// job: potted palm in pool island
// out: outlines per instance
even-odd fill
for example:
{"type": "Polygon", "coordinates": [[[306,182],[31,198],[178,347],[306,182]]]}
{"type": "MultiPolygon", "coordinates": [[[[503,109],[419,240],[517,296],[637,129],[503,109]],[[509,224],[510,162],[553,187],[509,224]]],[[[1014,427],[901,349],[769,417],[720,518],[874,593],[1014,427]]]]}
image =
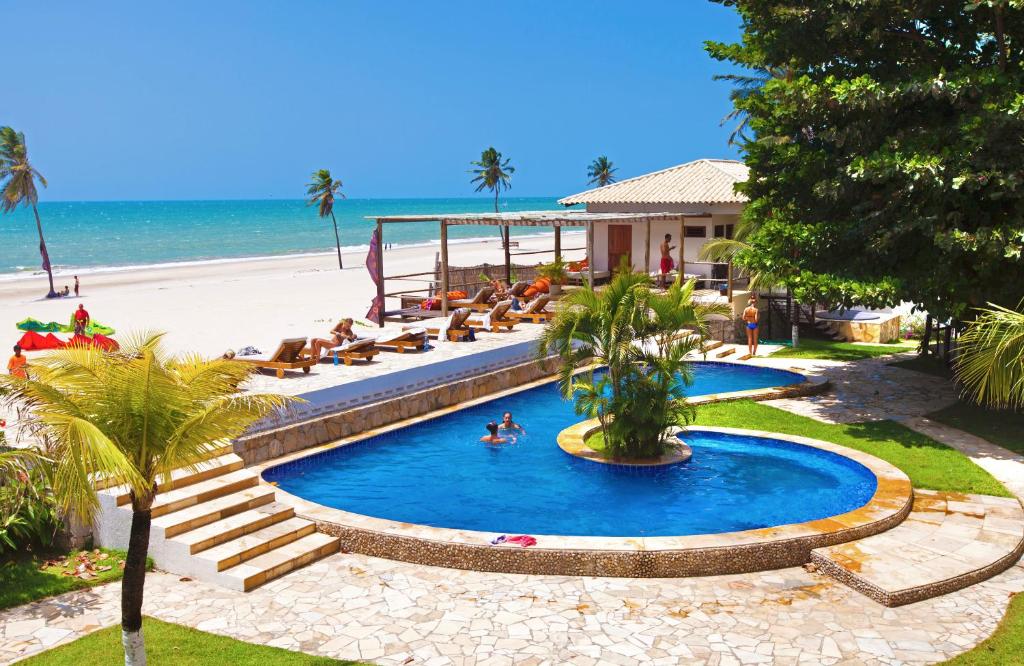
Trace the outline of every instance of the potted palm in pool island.
{"type": "Polygon", "coordinates": [[[685,402],[685,391],[692,378],[685,356],[699,348],[706,335],[706,319],[721,308],[693,303],[693,283],[675,283],[665,294],[654,293],[649,276],[621,270],[608,286],[598,291],[589,285],[566,295],[556,317],[547,326],[538,345],[541,355],[556,354],[560,359],[560,383],[564,398],[574,400],[576,413],[596,420],[599,427],[586,429],[582,436],[593,434],[586,442],[606,458],[622,462],[659,460],[668,453],[674,460],[678,441],[673,435],[693,418],[692,408],[685,402]]]}

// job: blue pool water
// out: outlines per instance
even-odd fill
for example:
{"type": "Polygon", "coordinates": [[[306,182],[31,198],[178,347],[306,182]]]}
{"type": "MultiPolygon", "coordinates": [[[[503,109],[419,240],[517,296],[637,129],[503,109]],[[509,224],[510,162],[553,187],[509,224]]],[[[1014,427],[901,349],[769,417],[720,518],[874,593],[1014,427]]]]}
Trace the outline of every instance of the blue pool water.
{"type": "MultiPolygon", "coordinates": [[[[567,455],[556,445],[557,432],[581,420],[569,402],[562,400],[554,384],[527,390],[366,440],[269,469],[263,475],[288,492],[320,504],[375,517],[434,526],[502,533],[552,534],[586,536],[656,536],[700,534],[750,529],[811,520],[849,511],[868,502],[877,483],[870,470],[842,456],[778,440],[730,435],[692,429],[681,435],[694,451],[689,463],[642,472],[581,460],[567,455]],[[528,432],[514,443],[492,447],[479,441],[487,422],[500,419],[507,410],[528,432]]],[[[803,378],[791,372],[718,363],[694,363],[695,381],[688,395],[792,384],[803,378]]]]}

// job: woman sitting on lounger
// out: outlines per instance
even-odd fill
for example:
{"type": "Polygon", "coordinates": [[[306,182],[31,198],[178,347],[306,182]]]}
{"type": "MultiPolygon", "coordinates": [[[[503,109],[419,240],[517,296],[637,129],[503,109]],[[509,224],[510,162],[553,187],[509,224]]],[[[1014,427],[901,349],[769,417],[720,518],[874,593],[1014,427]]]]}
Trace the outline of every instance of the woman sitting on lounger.
{"type": "Polygon", "coordinates": [[[490,286],[494,289],[494,294],[489,298],[489,303],[494,304],[507,299],[509,296],[509,288],[503,280],[499,279],[495,279],[490,282],[490,286]]]}
{"type": "Polygon", "coordinates": [[[331,339],[315,338],[310,343],[311,354],[312,358],[319,359],[322,355],[324,349],[329,349],[357,339],[358,337],[352,330],[353,318],[344,318],[331,331],[331,339]]]}

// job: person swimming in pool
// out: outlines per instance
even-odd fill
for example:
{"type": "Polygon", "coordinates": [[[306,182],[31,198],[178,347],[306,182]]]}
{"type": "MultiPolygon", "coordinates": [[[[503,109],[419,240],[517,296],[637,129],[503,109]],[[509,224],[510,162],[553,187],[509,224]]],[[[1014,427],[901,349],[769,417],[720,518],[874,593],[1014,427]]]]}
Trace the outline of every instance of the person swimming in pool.
{"type": "Polygon", "coordinates": [[[518,431],[521,435],[526,435],[525,429],[520,424],[513,422],[511,412],[506,411],[503,415],[502,422],[498,425],[499,430],[505,430],[513,432],[518,431]]]}
{"type": "Polygon", "coordinates": [[[487,424],[486,428],[489,434],[480,438],[481,442],[492,444],[502,444],[508,441],[498,435],[498,424],[493,421],[487,424]]]}
{"type": "Polygon", "coordinates": [[[742,314],[742,319],[745,323],[748,348],[748,354],[756,357],[759,339],[759,311],[756,304],[756,298],[750,297],[748,304],[742,314]]]}

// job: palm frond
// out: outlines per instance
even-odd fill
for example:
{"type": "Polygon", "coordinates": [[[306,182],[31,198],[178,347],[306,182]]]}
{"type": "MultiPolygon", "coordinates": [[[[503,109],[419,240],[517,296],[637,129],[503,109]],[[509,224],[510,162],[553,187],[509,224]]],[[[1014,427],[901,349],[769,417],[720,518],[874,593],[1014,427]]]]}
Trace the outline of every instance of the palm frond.
{"type": "MultiPolygon", "coordinates": [[[[959,354],[955,366],[957,375],[964,387],[964,394],[977,403],[997,408],[1019,408],[1024,406],[1024,313],[989,303],[989,308],[983,308],[979,317],[969,325],[959,339],[959,354]]],[[[1018,308],[1024,311],[1024,301],[1018,308]]]]}

